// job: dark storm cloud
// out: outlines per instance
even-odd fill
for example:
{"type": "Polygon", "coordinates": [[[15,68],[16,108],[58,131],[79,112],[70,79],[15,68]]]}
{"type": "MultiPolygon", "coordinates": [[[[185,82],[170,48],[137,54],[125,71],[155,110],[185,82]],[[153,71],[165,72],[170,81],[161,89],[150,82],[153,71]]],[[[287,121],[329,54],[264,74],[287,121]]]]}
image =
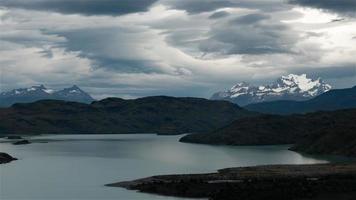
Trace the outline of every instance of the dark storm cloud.
{"type": "Polygon", "coordinates": [[[209,15],[209,19],[217,19],[229,16],[231,14],[229,12],[223,11],[219,11],[214,13],[210,16],[209,15]]]}
{"type": "Polygon", "coordinates": [[[210,32],[211,37],[209,39],[201,41],[199,46],[201,51],[208,53],[215,53],[228,55],[237,54],[249,54],[254,55],[263,54],[286,53],[290,53],[294,45],[298,40],[298,35],[290,31],[289,27],[280,23],[269,20],[270,16],[262,14],[251,14],[239,17],[230,20],[225,23],[220,24],[212,28],[210,32]]]}
{"type": "Polygon", "coordinates": [[[97,15],[119,15],[138,12],[142,12],[147,10],[151,5],[158,0],[0,0],[0,6],[8,7],[43,11],[49,11],[62,13],[67,14],[97,15]]]}
{"type": "Polygon", "coordinates": [[[306,73],[316,78],[320,77],[324,79],[337,79],[350,78],[354,77],[355,82],[352,84],[356,84],[356,66],[355,64],[344,64],[346,65],[338,66],[327,66],[320,68],[306,68],[308,67],[302,68],[298,68],[292,71],[292,73],[300,74],[302,73],[306,73]]]}
{"type": "Polygon", "coordinates": [[[356,16],[356,0],[289,0],[290,3],[294,4],[298,4],[304,6],[313,7],[327,10],[341,14],[351,16],[356,16]]]}
{"type": "Polygon", "coordinates": [[[250,14],[240,17],[237,18],[231,21],[230,20],[230,24],[234,25],[245,24],[251,24],[256,23],[263,20],[271,18],[270,17],[270,16],[263,14],[253,13],[255,14],[250,14]]]}

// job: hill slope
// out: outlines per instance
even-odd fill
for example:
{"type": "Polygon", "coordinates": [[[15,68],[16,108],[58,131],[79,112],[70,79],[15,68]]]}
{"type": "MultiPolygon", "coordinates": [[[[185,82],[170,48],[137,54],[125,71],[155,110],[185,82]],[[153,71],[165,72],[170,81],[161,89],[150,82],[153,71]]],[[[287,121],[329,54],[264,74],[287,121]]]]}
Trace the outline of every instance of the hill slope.
{"type": "Polygon", "coordinates": [[[248,110],[258,112],[270,114],[284,114],[305,113],[319,111],[329,111],[343,109],[356,108],[356,85],[355,87],[347,89],[332,90],[314,98],[310,100],[306,101],[282,101],[266,102],[255,104],[251,104],[244,107],[248,110]]]}
{"type": "Polygon", "coordinates": [[[340,155],[349,155],[356,156],[356,109],[328,112],[319,112],[302,115],[281,116],[273,115],[266,115],[240,119],[225,127],[207,134],[192,134],[181,138],[182,142],[200,143],[209,144],[244,145],[258,145],[281,144],[292,144],[296,143],[295,150],[311,153],[333,154],[340,155]]]}
{"type": "Polygon", "coordinates": [[[0,109],[0,133],[7,134],[35,134],[48,133],[56,134],[105,133],[157,133],[174,134],[192,132],[206,132],[228,124],[241,117],[249,116],[254,114],[231,103],[222,101],[212,101],[204,99],[194,98],[152,97],[132,100],[126,100],[114,98],[110,98],[88,104],[50,100],[39,101],[34,103],[22,104],[16,104],[9,108],[4,108],[0,109]]]}

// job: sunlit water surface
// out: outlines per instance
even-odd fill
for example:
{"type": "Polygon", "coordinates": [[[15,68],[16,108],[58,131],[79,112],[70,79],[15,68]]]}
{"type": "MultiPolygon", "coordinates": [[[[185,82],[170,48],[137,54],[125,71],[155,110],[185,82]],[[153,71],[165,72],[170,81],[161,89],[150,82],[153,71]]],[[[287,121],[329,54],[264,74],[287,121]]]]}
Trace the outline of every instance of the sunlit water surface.
{"type": "Polygon", "coordinates": [[[287,150],[289,146],[251,146],[241,147],[215,146],[178,143],[180,136],[162,136],[138,134],[140,135],[49,135],[32,137],[32,140],[46,143],[35,143],[17,146],[7,143],[0,143],[0,152],[7,152],[20,160],[0,166],[0,200],[17,199],[47,199],[94,199],[137,200],[182,199],[140,193],[119,188],[106,187],[105,184],[163,174],[188,173],[201,173],[212,172],[218,169],[230,167],[272,164],[307,164],[328,162],[326,158],[312,158],[287,150]]]}

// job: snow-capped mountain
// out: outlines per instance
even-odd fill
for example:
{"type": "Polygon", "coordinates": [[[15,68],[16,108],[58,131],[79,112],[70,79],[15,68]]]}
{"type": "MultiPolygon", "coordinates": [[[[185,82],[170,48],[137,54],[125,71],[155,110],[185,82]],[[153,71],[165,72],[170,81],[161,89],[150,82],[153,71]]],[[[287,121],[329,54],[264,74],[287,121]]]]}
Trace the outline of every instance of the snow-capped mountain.
{"type": "Polygon", "coordinates": [[[27,88],[22,88],[0,93],[0,106],[4,107],[9,106],[15,103],[27,103],[37,101],[39,100],[50,99],[80,102],[85,103],[89,103],[95,100],[88,94],[75,85],[69,88],[67,88],[57,91],[50,89],[46,88],[43,84],[39,86],[34,86],[27,88]]]}
{"type": "Polygon", "coordinates": [[[91,97],[91,96],[79,88],[79,87],[75,85],[69,88],[64,88],[64,89],[53,93],[56,99],[68,101],[73,101],[77,102],[90,103],[95,100],[91,97]]]}
{"type": "Polygon", "coordinates": [[[248,83],[244,82],[237,84],[230,89],[226,91],[215,93],[210,99],[217,100],[227,100],[237,104],[243,106],[254,103],[258,103],[267,101],[284,100],[294,100],[298,101],[310,99],[330,90],[331,86],[323,81],[322,79],[312,79],[308,78],[306,74],[299,75],[292,74],[285,76],[283,76],[270,85],[254,86],[248,83]]]}

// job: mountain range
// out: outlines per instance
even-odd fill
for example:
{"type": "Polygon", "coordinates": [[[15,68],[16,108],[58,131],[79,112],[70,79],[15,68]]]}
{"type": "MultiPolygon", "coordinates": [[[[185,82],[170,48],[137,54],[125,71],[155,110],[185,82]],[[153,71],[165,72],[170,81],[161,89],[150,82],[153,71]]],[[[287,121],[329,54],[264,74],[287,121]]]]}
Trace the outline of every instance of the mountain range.
{"type": "Polygon", "coordinates": [[[287,144],[294,144],[291,150],[315,154],[330,154],[348,156],[356,156],[356,136],[355,132],[356,128],[355,122],[356,118],[356,86],[352,88],[331,90],[309,100],[305,101],[281,101],[265,102],[244,106],[245,109],[263,114],[256,116],[238,119],[230,124],[210,132],[198,134],[191,134],[183,137],[180,141],[184,142],[210,144],[223,145],[264,145],[287,144]]]}
{"type": "Polygon", "coordinates": [[[287,101],[289,100],[280,101],[264,102],[255,104],[251,104],[243,107],[251,111],[269,114],[281,114],[283,115],[299,113],[306,113],[318,111],[327,111],[338,110],[343,109],[356,108],[356,86],[352,88],[331,90],[316,97],[306,101],[287,101]]]}
{"type": "Polygon", "coordinates": [[[306,74],[299,75],[291,74],[286,76],[282,76],[273,83],[268,85],[254,86],[248,83],[244,82],[237,84],[230,89],[222,92],[218,92],[214,94],[211,98],[213,100],[226,100],[237,104],[241,106],[245,106],[249,104],[274,101],[279,100],[290,100],[301,101],[308,100],[319,95],[331,90],[331,86],[319,78],[317,79],[312,79],[308,78],[306,74]]]}
{"type": "Polygon", "coordinates": [[[50,99],[68,101],[80,102],[85,103],[90,103],[95,100],[88,94],[75,85],[71,87],[62,89],[63,90],[55,91],[47,88],[43,85],[38,86],[34,86],[27,88],[16,89],[9,91],[0,93],[0,107],[7,107],[12,105],[16,103],[25,103],[34,102],[39,100],[50,99]]]}
{"type": "Polygon", "coordinates": [[[213,101],[205,99],[195,98],[179,98],[159,96],[157,97],[148,97],[131,100],[127,100],[116,98],[108,98],[88,104],[55,100],[43,100],[32,103],[17,103],[10,107],[0,109],[0,133],[3,134],[76,134],[102,134],[149,133],[172,134],[208,132],[228,124],[239,118],[256,115],[255,113],[246,110],[233,103],[222,101],[213,101]]]}

